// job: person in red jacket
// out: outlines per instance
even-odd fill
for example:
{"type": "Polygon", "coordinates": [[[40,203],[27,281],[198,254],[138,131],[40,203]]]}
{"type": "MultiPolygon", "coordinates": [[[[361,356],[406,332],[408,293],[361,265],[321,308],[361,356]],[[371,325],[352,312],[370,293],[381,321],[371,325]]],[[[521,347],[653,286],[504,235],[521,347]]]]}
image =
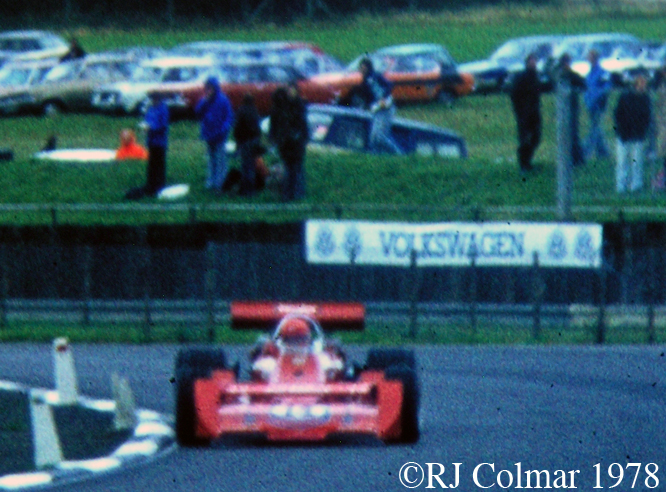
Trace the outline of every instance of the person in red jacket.
{"type": "Polygon", "coordinates": [[[129,129],[123,129],[120,134],[120,145],[116,152],[115,160],[148,160],[148,152],[146,148],[137,143],[136,137],[133,131],[129,129]]]}

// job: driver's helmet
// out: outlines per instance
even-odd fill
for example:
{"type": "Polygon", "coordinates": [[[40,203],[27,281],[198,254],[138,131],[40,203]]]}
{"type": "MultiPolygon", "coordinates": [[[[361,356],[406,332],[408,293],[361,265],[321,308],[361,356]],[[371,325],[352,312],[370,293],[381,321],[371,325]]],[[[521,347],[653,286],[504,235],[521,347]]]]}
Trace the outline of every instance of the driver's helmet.
{"type": "Polygon", "coordinates": [[[286,320],[280,329],[278,336],[285,344],[293,346],[305,346],[310,344],[312,336],[310,325],[305,319],[299,318],[291,318],[286,320]]]}

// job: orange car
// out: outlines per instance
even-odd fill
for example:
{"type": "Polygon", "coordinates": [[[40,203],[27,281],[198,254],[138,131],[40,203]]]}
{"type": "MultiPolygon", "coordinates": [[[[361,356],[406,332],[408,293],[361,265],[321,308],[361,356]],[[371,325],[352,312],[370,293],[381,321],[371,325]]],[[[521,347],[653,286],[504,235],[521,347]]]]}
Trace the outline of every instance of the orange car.
{"type": "MultiPolygon", "coordinates": [[[[449,101],[457,97],[467,95],[474,90],[474,79],[471,74],[459,72],[452,57],[443,46],[434,44],[409,44],[386,47],[368,55],[372,61],[375,69],[383,74],[393,85],[393,97],[395,101],[405,103],[412,102],[449,101]]],[[[327,73],[310,77],[311,81],[329,87],[335,91],[339,102],[344,105],[359,106],[361,102],[356,98],[354,89],[360,85],[362,79],[359,70],[359,64],[364,55],[351,63],[344,72],[327,73]]]]}

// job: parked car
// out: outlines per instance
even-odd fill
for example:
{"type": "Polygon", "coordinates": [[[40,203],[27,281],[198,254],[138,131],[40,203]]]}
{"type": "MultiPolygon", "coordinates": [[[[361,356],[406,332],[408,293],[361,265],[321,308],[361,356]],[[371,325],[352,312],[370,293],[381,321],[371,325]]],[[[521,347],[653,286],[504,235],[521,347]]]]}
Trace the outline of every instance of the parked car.
{"type": "Polygon", "coordinates": [[[69,51],[69,44],[60,36],[52,32],[40,30],[19,30],[17,31],[10,31],[0,32],[0,60],[9,61],[23,61],[48,58],[59,58],[69,51]]]}
{"type": "Polygon", "coordinates": [[[587,57],[591,50],[596,50],[599,54],[600,65],[610,72],[617,84],[622,80],[625,67],[631,66],[633,62],[626,63],[628,59],[635,59],[646,44],[634,35],[623,33],[594,33],[568,36],[559,44],[554,52],[554,58],[559,59],[565,52],[572,57],[572,69],[584,77],[589,71],[590,67],[587,57]]]}
{"type": "Polygon", "coordinates": [[[329,88],[311,82],[291,66],[262,62],[245,62],[219,65],[212,65],[198,76],[189,80],[176,83],[165,81],[147,86],[143,84],[133,85],[129,83],[119,84],[115,87],[127,87],[128,91],[119,96],[116,88],[103,88],[93,97],[97,102],[110,101],[114,98],[129,102],[130,89],[136,90],[132,94],[134,104],[141,104],[149,92],[160,93],[175,117],[188,118],[194,116],[195,107],[204,95],[204,82],[208,76],[213,75],[219,79],[221,89],[228,97],[234,109],[240,108],[244,94],[251,93],[254,97],[258,112],[262,115],[269,115],[272,104],[272,94],[279,87],[294,83],[298,86],[300,95],[306,102],[317,103],[332,103],[336,95],[329,88]]]}
{"type": "Polygon", "coordinates": [[[0,71],[0,113],[6,115],[20,113],[34,107],[34,97],[31,93],[30,89],[41,82],[49,71],[59,62],[55,59],[46,59],[44,60],[39,60],[19,62],[11,62],[4,65],[0,71]]]}
{"type": "Polygon", "coordinates": [[[89,55],[84,58],[60,63],[52,68],[45,76],[43,80],[32,88],[31,93],[34,99],[33,105],[36,111],[45,115],[49,115],[59,112],[86,112],[92,110],[91,97],[94,91],[103,84],[127,79],[133,71],[136,65],[132,60],[124,56],[97,54],[89,55]]]}
{"type": "MultiPolygon", "coordinates": [[[[329,105],[309,105],[308,110],[308,121],[311,138],[311,145],[320,148],[331,148],[357,152],[370,152],[369,138],[372,120],[372,114],[368,111],[360,109],[329,105]]],[[[394,118],[392,124],[392,137],[397,144],[404,153],[413,153],[424,156],[448,158],[467,158],[467,150],[465,140],[453,131],[417,121],[400,118],[394,118]]]]}
{"type": "Polygon", "coordinates": [[[300,95],[307,103],[333,103],[336,96],[335,92],[328,87],[316,83],[306,77],[291,65],[268,62],[253,62],[227,65],[220,67],[220,74],[221,88],[229,98],[234,109],[239,108],[246,93],[254,95],[255,102],[260,115],[266,115],[270,113],[272,102],[272,95],[278,87],[283,87],[293,83],[297,85],[300,95]]]}
{"type": "Polygon", "coordinates": [[[490,93],[507,89],[513,76],[525,68],[525,60],[529,54],[535,54],[538,59],[537,68],[543,83],[548,83],[550,79],[550,71],[556,46],[562,41],[563,37],[556,35],[542,35],[540,36],[529,36],[510,39],[501,45],[485,60],[474,61],[460,64],[458,69],[472,74],[475,80],[475,90],[479,93],[490,93]]]}
{"type": "MultiPolygon", "coordinates": [[[[410,44],[385,47],[369,55],[375,69],[383,74],[393,85],[393,98],[397,103],[434,101],[439,100],[449,101],[453,98],[466,95],[473,91],[474,83],[473,75],[459,71],[453,58],[443,46],[435,44],[410,44]]],[[[337,93],[339,101],[344,105],[358,106],[359,102],[354,93],[354,89],[360,85],[362,78],[359,69],[360,62],[365,55],[353,61],[344,71],[323,74],[311,77],[312,81],[329,87],[337,93]]]]}
{"type": "Polygon", "coordinates": [[[92,106],[98,110],[105,112],[124,114],[143,114],[149,102],[148,97],[149,92],[161,92],[168,98],[167,102],[175,113],[191,111],[193,98],[197,98],[201,95],[206,78],[215,72],[216,65],[211,57],[175,57],[170,56],[142,61],[128,80],[104,85],[98,88],[92,95],[92,106]]]}
{"type": "Polygon", "coordinates": [[[319,47],[310,43],[299,41],[236,42],[232,41],[200,41],[182,44],[175,47],[171,53],[183,56],[212,56],[222,63],[259,62],[269,62],[275,64],[288,65],[293,67],[306,76],[311,76],[316,74],[344,70],[344,65],[334,57],[326,53],[319,47]]]}

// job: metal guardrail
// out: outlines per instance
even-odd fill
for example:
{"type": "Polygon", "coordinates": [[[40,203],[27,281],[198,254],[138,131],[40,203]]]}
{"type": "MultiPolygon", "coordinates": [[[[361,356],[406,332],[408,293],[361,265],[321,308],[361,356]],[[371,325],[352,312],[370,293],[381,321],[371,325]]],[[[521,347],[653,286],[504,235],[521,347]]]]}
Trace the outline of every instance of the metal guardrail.
{"type": "MultiPolygon", "coordinates": [[[[304,218],[322,215],[336,219],[365,217],[375,214],[388,214],[408,216],[430,216],[453,217],[475,221],[510,217],[515,220],[524,217],[536,217],[548,220],[558,220],[558,206],[446,206],[379,204],[310,204],[306,203],[294,204],[252,204],[204,203],[190,204],[186,203],[168,204],[69,204],[45,203],[43,204],[0,204],[0,223],[2,223],[2,214],[11,214],[11,224],[16,224],[30,215],[41,214],[45,216],[39,223],[48,223],[53,226],[63,223],[68,223],[67,215],[76,215],[75,223],[81,220],[81,214],[99,215],[99,222],[113,221],[113,216],[132,215],[135,221],[142,215],[147,216],[144,222],[155,223],[155,214],[164,217],[170,216],[168,220],[173,224],[173,215],[178,214],[183,215],[185,223],[196,223],[207,214],[219,214],[227,217],[232,214],[238,214],[263,216],[275,214],[289,215],[304,218]]],[[[614,216],[620,221],[633,218],[666,219],[666,208],[649,206],[572,206],[571,211],[575,218],[583,217],[590,221],[597,217],[609,218],[614,216]]]]}

